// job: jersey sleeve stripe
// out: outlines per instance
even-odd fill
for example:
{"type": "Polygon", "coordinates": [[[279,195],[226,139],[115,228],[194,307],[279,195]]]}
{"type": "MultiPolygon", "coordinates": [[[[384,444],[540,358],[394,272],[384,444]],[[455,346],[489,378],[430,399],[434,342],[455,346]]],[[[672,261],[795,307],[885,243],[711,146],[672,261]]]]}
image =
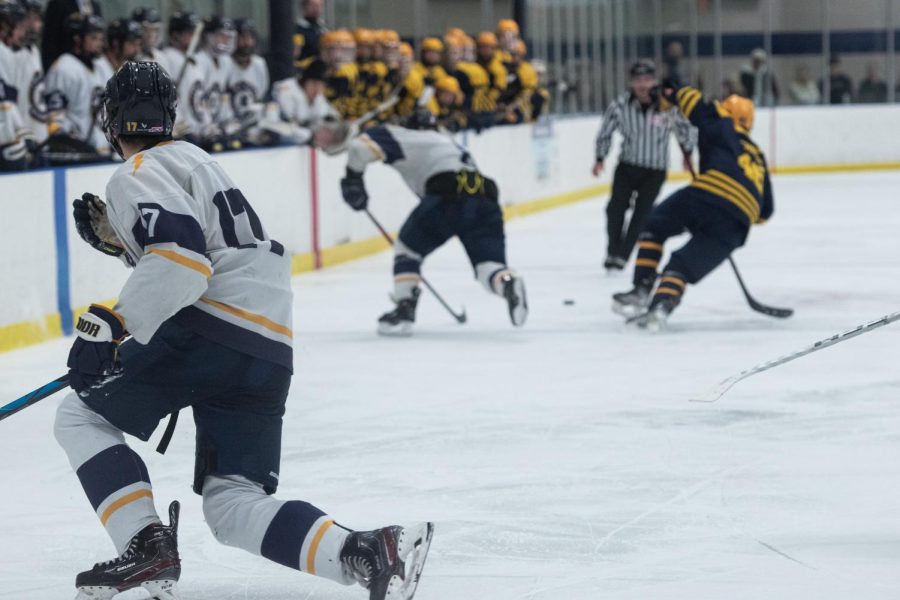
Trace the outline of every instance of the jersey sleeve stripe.
{"type": "Polygon", "coordinates": [[[380,147],[384,154],[384,163],[389,164],[405,158],[402,148],[397,140],[385,126],[378,126],[370,129],[366,131],[366,135],[372,141],[380,147]]]}
{"type": "Polygon", "coordinates": [[[211,268],[200,262],[184,256],[172,250],[154,248],[147,251],[148,254],[154,254],[197,272],[207,278],[212,277],[213,272],[211,268]]]}
{"type": "Polygon", "coordinates": [[[202,302],[229,314],[239,317],[254,323],[274,332],[289,338],[293,339],[293,331],[289,328],[273,321],[262,315],[257,314],[206,298],[200,298],[202,302]]]}

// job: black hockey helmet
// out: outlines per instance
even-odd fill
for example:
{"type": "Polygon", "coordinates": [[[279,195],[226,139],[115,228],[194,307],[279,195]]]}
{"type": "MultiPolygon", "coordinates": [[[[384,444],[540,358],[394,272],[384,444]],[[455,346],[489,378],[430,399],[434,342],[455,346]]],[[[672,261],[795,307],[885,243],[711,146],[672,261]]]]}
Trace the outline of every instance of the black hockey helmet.
{"type": "Polygon", "coordinates": [[[107,83],[101,102],[101,126],[109,142],[121,156],[122,152],[118,139],[122,137],[155,137],[166,139],[171,137],[175,120],[177,98],[175,86],[166,71],[155,62],[127,61],[107,83]]]}
{"type": "Polygon", "coordinates": [[[247,18],[240,18],[242,19],[237,19],[233,22],[236,32],[240,35],[248,34],[258,35],[256,25],[253,19],[247,18]]]}
{"type": "Polygon", "coordinates": [[[161,18],[159,13],[155,8],[141,7],[136,7],[132,13],[131,19],[142,25],[145,24],[157,24],[161,23],[161,18]]]}
{"type": "Polygon", "coordinates": [[[187,11],[183,12],[176,12],[169,18],[168,29],[169,34],[176,33],[181,33],[190,31],[194,31],[200,20],[194,13],[187,11]]]}
{"type": "Polygon", "coordinates": [[[218,15],[213,15],[204,19],[204,33],[214,33],[220,31],[236,31],[234,22],[229,18],[218,15]]]}
{"type": "Polygon", "coordinates": [[[115,19],[108,25],[106,33],[108,43],[111,44],[115,41],[119,43],[130,40],[137,40],[141,38],[142,33],[140,24],[134,20],[125,18],[126,19],[115,19]]]}
{"type": "Polygon", "coordinates": [[[43,15],[44,8],[42,2],[39,0],[19,0],[19,3],[24,11],[27,13],[37,13],[43,15]]]}
{"type": "Polygon", "coordinates": [[[14,0],[2,0],[0,3],[0,25],[12,27],[15,26],[25,19],[26,12],[23,6],[14,0]]]}
{"type": "Polygon", "coordinates": [[[105,31],[105,23],[103,19],[96,15],[85,15],[76,12],[71,14],[66,20],[64,26],[65,31],[71,36],[77,35],[82,36],[92,33],[105,31]]]}

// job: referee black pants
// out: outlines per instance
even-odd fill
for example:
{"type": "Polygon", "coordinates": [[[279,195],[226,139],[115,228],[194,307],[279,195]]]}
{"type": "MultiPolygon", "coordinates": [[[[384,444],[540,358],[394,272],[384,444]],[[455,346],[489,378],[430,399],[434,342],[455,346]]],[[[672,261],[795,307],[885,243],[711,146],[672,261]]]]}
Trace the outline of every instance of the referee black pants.
{"type": "Polygon", "coordinates": [[[607,207],[608,256],[628,259],[649,215],[666,176],[666,171],[641,167],[620,162],[615,171],[611,197],[607,207]],[[626,212],[633,207],[631,218],[626,228],[625,222],[626,212]]]}

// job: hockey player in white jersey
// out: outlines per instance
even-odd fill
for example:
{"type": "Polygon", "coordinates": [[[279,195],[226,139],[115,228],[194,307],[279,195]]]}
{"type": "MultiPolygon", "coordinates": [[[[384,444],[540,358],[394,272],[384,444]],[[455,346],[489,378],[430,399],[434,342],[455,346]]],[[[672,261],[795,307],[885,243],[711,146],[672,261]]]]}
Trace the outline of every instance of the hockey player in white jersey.
{"type": "Polygon", "coordinates": [[[44,72],[39,45],[43,29],[43,8],[40,0],[20,0],[25,10],[25,34],[21,45],[16,52],[17,67],[16,86],[18,90],[18,108],[26,127],[34,137],[36,143],[42,143],[47,137],[47,110],[44,85],[44,72]]]}
{"type": "Polygon", "coordinates": [[[339,119],[339,115],[335,108],[325,98],[326,77],[327,67],[324,62],[319,59],[313,59],[303,71],[299,78],[289,78],[275,83],[272,92],[274,100],[278,103],[282,118],[291,123],[303,128],[310,128],[313,124],[324,121],[328,118],[339,119]]]}
{"type": "MultiPolygon", "coordinates": [[[[395,337],[411,335],[418,301],[421,265],[426,257],[454,236],[460,239],[474,269],[475,278],[489,291],[505,299],[513,326],[523,326],[528,310],[523,278],[507,266],[504,227],[496,183],[479,172],[470,154],[450,137],[435,130],[416,130],[389,125],[373,127],[356,137],[352,135],[352,127],[325,124],[314,131],[314,144],[332,154],[349,149],[346,176],[340,181],[344,200],[355,210],[367,210],[368,195],[363,182],[363,173],[370,162],[381,161],[395,169],[421,201],[402,226],[394,247],[394,300],[396,308],[379,318],[378,333],[395,337]]],[[[418,126],[433,127],[433,116],[422,113],[418,126]]]]}
{"type": "Polygon", "coordinates": [[[89,145],[100,154],[109,155],[111,150],[98,124],[97,113],[105,82],[94,62],[100,55],[103,47],[105,26],[102,19],[94,15],[73,14],[66,20],[66,28],[71,40],[71,50],[60,56],[49,69],[45,82],[46,99],[49,113],[49,135],[64,134],[89,145]]]}
{"type": "Polygon", "coordinates": [[[234,22],[236,33],[236,40],[231,71],[229,75],[228,86],[232,109],[237,120],[244,124],[259,118],[259,108],[268,96],[270,84],[269,70],[265,60],[257,53],[258,35],[254,22],[250,19],[239,19],[234,22]]]}
{"type": "Polygon", "coordinates": [[[19,100],[24,91],[18,87],[19,61],[16,50],[23,42],[25,35],[25,12],[17,2],[3,1],[0,5],[0,171],[15,171],[29,168],[33,164],[32,151],[37,144],[33,134],[28,128],[20,110],[19,100]]]}
{"type": "Polygon", "coordinates": [[[109,24],[106,31],[107,47],[101,56],[96,59],[95,65],[102,79],[108,81],[125,62],[135,60],[140,49],[141,27],[137,22],[130,19],[116,19],[109,24]]]}
{"type": "Polygon", "coordinates": [[[228,95],[228,83],[232,67],[231,54],[234,50],[236,32],[232,20],[213,15],[205,20],[202,47],[186,70],[179,91],[179,121],[176,125],[176,137],[187,139],[207,150],[216,151],[240,148],[240,143],[236,136],[240,128],[233,116],[228,95]]]}
{"type": "Polygon", "coordinates": [[[172,75],[172,70],[164,53],[160,48],[162,29],[161,18],[159,13],[155,8],[139,7],[132,12],[131,19],[139,24],[141,31],[141,41],[138,59],[142,61],[156,62],[172,75]]]}
{"type": "Polygon", "coordinates": [[[176,112],[173,82],[157,63],[128,62],[107,85],[103,106],[103,129],[124,161],[107,184],[105,204],[90,193],[75,202],[76,229],[83,239],[106,255],[118,256],[134,267],[113,310],[95,304],[79,318],[68,362],[72,392],[60,403],[54,431],[99,519],[121,556],[77,575],[78,599],[106,600],[125,590],[141,587],[160,600],[174,600],[182,566],[177,546],[178,502],[170,503],[168,526],[157,516],[148,470],[138,454],[125,443],[124,432],[146,441],[164,416],[191,406],[197,430],[194,491],[202,495],[204,517],[217,540],[284,565],[347,585],[358,582],[369,591],[369,600],[410,599],[415,591],[434,529],[431,523],[366,531],[349,531],[311,503],[274,499],[279,477],[282,418],[292,374],[292,346],[290,260],[279,243],[268,238],[264,226],[245,197],[219,165],[199,147],[170,139],[176,112]]]}
{"type": "Polygon", "coordinates": [[[176,83],[187,58],[186,54],[188,50],[195,31],[200,21],[199,17],[188,11],[172,13],[168,23],[168,44],[162,51],[168,65],[170,75],[176,83]]]}

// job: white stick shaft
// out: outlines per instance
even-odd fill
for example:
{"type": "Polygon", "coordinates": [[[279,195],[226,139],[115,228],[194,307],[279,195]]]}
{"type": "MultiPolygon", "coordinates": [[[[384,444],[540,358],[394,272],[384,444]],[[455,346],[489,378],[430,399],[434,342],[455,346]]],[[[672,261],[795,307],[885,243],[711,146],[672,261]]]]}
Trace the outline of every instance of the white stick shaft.
{"type": "Polygon", "coordinates": [[[196,26],[189,45],[185,54],[185,60],[181,67],[176,80],[176,89],[179,87],[186,71],[197,50],[199,44],[204,30],[204,22],[201,20],[196,26]]]}
{"type": "Polygon", "coordinates": [[[889,324],[900,319],[900,312],[887,315],[869,323],[860,325],[855,328],[819,341],[804,349],[762,363],[726,379],[705,394],[690,401],[699,402],[715,402],[736,384],[746,378],[842,342],[889,324]]]}

